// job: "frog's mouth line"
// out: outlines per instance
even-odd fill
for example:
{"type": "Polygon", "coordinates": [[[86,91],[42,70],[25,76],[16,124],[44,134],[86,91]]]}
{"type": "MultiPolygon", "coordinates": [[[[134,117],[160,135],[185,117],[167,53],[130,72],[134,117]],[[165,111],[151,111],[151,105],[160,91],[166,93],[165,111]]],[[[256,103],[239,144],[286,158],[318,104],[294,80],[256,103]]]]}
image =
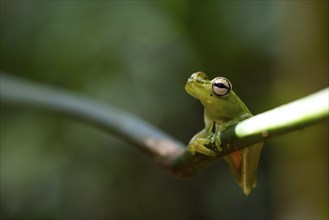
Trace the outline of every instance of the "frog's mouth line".
{"type": "Polygon", "coordinates": [[[199,83],[194,80],[196,79],[193,79],[193,81],[188,82],[185,87],[186,92],[195,98],[199,100],[204,99],[208,99],[210,93],[211,95],[212,93],[208,91],[206,91],[204,84],[205,83],[199,83]]]}

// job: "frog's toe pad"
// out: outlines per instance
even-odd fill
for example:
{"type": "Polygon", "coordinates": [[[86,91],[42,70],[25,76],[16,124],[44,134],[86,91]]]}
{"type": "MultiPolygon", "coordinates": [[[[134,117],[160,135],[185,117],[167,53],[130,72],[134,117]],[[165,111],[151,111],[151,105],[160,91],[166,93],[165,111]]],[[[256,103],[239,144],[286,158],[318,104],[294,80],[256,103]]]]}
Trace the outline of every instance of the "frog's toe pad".
{"type": "Polygon", "coordinates": [[[216,156],[216,153],[212,150],[208,148],[203,145],[204,141],[202,140],[198,140],[188,146],[190,151],[194,154],[196,152],[209,156],[216,156]]]}

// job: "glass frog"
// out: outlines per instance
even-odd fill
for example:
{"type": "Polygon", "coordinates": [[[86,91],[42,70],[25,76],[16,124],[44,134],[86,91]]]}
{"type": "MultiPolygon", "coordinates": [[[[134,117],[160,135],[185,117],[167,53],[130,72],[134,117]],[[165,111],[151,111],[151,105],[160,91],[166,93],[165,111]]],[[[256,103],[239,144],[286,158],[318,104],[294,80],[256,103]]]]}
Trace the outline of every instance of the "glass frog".
{"type": "MultiPolygon", "coordinates": [[[[189,94],[200,101],[204,107],[204,118],[205,128],[195,135],[190,141],[188,145],[188,150],[193,154],[198,153],[210,156],[216,156],[216,152],[220,152],[222,149],[220,135],[222,131],[226,128],[252,116],[250,111],[237,95],[233,92],[231,82],[227,79],[223,77],[217,77],[211,80],[209,80],[206,74],[202,72],[196,72],[188,79],[185,88],[189,94]]],[[[250,193],[252,187],[256,187],[256,174],[258,167],[259,159],[263,143],[259,143],[234,152],[224,157],[228,164],[236,181],[241,188],[244,194],[247,195],[250,193]]]]}

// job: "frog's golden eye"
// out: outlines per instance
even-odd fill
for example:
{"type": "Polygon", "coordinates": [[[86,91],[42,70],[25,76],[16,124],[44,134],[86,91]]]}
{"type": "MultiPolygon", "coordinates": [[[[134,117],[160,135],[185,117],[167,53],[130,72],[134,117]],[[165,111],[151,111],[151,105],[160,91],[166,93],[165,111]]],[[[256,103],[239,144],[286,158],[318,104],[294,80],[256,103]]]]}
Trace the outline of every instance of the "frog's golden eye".
{"type": "Polygon", "coordinates": [[[229,80],[223,77],[218,77],[212,80],[212,90],[215,94],[219,96],[223,96],[229,93],[232,88],[232,86],[229,80]]]}

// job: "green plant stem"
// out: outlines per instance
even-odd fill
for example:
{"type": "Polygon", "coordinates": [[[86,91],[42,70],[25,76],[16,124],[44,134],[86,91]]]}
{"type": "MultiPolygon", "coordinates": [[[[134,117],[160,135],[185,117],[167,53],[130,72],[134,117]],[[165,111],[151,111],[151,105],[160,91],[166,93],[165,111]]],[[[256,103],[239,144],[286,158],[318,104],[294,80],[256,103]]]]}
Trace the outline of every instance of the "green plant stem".
{"type": "Polygon", "coordinates": [[[215,158],[208,158],[202,155],[193,155],[187,151],[176,160],[172,168],[183,175],[188,175],[198,169],[203,165],[207,165],[218,159],[228,154],[246,147],[273,137],[294,131],[313,124],[324,119],[328,118],[329,112],[329,88],[325,88],[325,89],[289,103],[257,115],[251,118],[245,120],[233,126],[229,127],[221,133],[221,139],[223,146],[223,151],[219,152],[215,158]]]}
{"type": "Polygon", "coordinates": [[[230,153],[264,140],[275,136],[290,132],[317,122],[328,117],[328,88],[280,107],[276,108],[255,116],[228,128],[222,132],[221,137],[223,145],[223,151],[219,153],[216,157],[210,157],[199,154],[192,154],[182,143],[148,123],[126,112],[90,100],[84,97],[72,94],[69,92],[43,85],[38,84],[12,77],[8,75],[1,73],[0,78],[0,86],[1,102],[14,104],[36,106],[53,111],[62,113],[96,126],[101,128],[106,131],[114,134],[133,145],[138,147],[165,168],[180,176],[190,175],[230,153]]]}

